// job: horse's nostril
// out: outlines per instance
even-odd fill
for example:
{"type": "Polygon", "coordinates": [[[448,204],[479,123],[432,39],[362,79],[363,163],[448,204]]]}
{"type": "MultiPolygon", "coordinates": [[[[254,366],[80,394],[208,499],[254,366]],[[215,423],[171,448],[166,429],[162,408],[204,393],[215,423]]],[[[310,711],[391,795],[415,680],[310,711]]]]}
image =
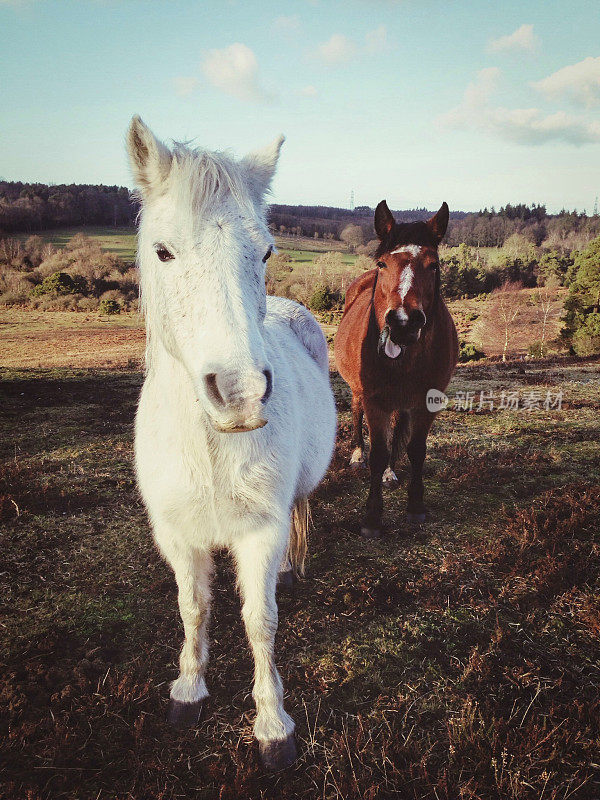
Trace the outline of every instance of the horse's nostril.
{"type": "Polygon", "coordinates": [[[216,373],[211,373],[206,375],[205,376],[205,384],[208,397],[212,401],[215,406],[224,406],[225,402],[217,386],[217,377],[216,373]]]}
{"type": "Polygon", "coordinates": [[[270,396],[272,392],[273,384],[273,379],[271,370],[267,369],[263,371],[266,381],[266,387],[265,392],[261,400],[262,403],[266,403],[270,396]]]}
{"type": "Polygon", "coordinates": [[[417,330],[421,328],[425,325],[426,321],[426,317],[423,311],[416,309],[410,313],[409,320],[409,324],[411,329],[417,330]]]}

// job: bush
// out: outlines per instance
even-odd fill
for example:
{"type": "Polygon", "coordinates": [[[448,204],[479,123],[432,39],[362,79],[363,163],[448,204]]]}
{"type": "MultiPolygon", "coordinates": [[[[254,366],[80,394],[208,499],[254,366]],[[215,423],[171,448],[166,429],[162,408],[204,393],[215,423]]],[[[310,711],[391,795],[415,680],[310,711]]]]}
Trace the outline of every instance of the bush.
{"type": "Polygon", "coordinates": [[[584,323],[577,329],[573,335],[572,343],[575,353],[580,356],[586,356],[600,354],[600,312],[595,311],[586,315],[584,323]]]}
{"type": "Polygon", "coordinates": [[[459,361],[462,362],[474,361],[483,358],[485,354],[477,349],[472,343],[460,342],[459,353],[459,361]]]}
{"type": "Polygon", "coordinates": [[[336,300],[335,296],[328,285],[322,284],[317,286],[310,299],[309,305],[312,310],[318,312],[329,311],[334,307],[336,300]]]}
{"type": "Polygon", "coordinates": [[[77,306],[78,310],[83,311],[93,311],[98,309],[99,303],[99,299],[92,297],[84,297],[77,301],[77,306]]]}
{"type": "Polygon", "coordinates": [[[29,298],[27,291],[20,291],[7,291],[0,295],[0,305],[4,307],[27,305],[29,298]]]}
{"type": "Polygon", "coordinates": [[[43,295],[48,295],[52,297],[64,296],[71,294],[83,294],[87,289],[87,281],[81,276],[77,275],[73,277],[67,273],[63,272],[56,272],[44,278],[41,284],[37,285],[32,292],[32,297],[39,297],[43,295]]]}
{"type": "Polygon", "coordinates": [[[117,314],[121,313],[121,305],[115,300],[106,298],[101,300],[99,305],[98,310],[100,314],[111,315],[117,314]]]}
{"type": "Polygon", "coordinates": [[[544,358],[547,353],[547,348],[546,344],[540,341],[536,341],[529,345],[528,349],[528,353],[531,357],[536,358],[544,358]]]}
{"type": "Polygon", "coordinates": [[[74,311],[78,310],[78,303],[82,300],[82,295],[61,295],[54,297],[50,295],[43,295],[39,297],[33,297],[30,301],[32,306],[37,309],[43,311],[74,311]]]}

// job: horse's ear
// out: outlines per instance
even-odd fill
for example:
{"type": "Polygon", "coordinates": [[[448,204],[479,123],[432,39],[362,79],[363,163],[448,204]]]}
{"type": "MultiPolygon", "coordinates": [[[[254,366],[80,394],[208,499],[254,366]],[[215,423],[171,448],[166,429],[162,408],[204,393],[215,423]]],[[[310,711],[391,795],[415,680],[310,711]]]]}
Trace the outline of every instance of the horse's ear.
{"type": "Polygon", "coordinates": [[[280,134],[270,144],[263,148],[252,152],[248,154],[242,159],[241,164],[245,171],[249,182],[251,191],[257,200],[261,202],[270,188],[271,182],[275,173],[278,160],[281,148],[285,139],[284,135],[280,134]]]}
{"type": "Polygon", "coordinates": [[[380,240],[383,240],[392,230],[395,224],[394,217],[389,209],[385,200],[382,200],[377,206],[375,211],[374,222],[375,231],[380,240]]]}
{"type": "Polygon", "coordinates": [[[439,245],[446,232],[449,219],[449,208],[446,202],[443,202],[439,210],[431,219],[427,221],[427,225],[431,229],[439,245]]]}
{"type": "Polygon", "coordinates": [[[127,147],[131,168],[135,182],[145,195],[155,191],[159,191],[170,171],[172,160],[172,155],[169,149],[156,138],[152,132],[145,124],[137,114],[132,119],[127,132],[127,147]]]}

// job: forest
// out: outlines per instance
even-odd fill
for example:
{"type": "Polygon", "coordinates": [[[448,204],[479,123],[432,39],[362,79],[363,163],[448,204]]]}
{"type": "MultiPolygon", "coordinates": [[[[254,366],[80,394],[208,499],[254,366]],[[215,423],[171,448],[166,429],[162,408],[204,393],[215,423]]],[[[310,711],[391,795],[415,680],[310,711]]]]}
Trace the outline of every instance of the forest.
{"type": "MultiPolygon", "coordinates": [[[[95,185],[61,185],[0,181],[0,236],[16,233],[29,233],[65,226],[109,225],[116,227],[129,227],[133,225],[138,211],[138,203],[126,187],[95,185]]],[[[502,247],[508,238],[515,233],[523,235],[534,245],[572,250],[600,234],[600,216],[564,210],[557,214],[549,214],[543,205],[518,204],[470,212],[451,210],[446,243],[449,247],[464,243],[472,247],[502,247]]],[[[359,206],[352,210],[334,207],[272,204],[270,210],[270,223],[275,232],[285,235],[337,240],[350,224],[360,229],[360,243],[354,246],[366,245],[373,237],[373,209],[367,206],[359,206]]],[[[422,208],[393,211],[397,221],[426,219],[433,211],[422,208]]]]}

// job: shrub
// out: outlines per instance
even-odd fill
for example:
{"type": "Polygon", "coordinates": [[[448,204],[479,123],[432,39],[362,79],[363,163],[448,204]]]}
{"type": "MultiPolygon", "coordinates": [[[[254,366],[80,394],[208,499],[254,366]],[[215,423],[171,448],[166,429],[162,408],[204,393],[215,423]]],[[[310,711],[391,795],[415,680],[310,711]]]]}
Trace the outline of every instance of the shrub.
{"type": "Polygon", "coordinates": [[[33,297],[30,302],[33,307],[39,310],[46,311],[74,311],[78,310],[78,304],[83,297],[80,295],[75,294],[73,295],[61,295],[54,297],[50,295],[43,295],[39,297],[33,297]]]}
{"type": "Polygon", "coordinates": [[[120,303],[113,299],[106,298],[101,300],[99,305],[98,310],[100,314],[111,315],[117,314],[121,313],[121,307],[120,303]]]}
{"type": "Polygon", "coordinates": [[[32,297],[38,297],[44,295],[55,297],[79,293],[83,293],[87,288],[87,284],[84,278],[80,276],[73,277],[67,273],[63,272],[56,272],[44,278],[41,284],[35,287],[32,293],[32,297]]]}
{"type": "Polygon", "coordinates": [[[99,299],[92,297],[82,297],[77,303],[78,310],[83,311],[93,311],[98,309],[99,303],[99,299]]]}
{"type": "Polygon", "coordinates": [[[585,320],[581,326],[574,332],[572,340],[573,348],[576,354],[580,356],[596,355],[600,353],[600,312],[594,311],[586,315],[585,320]]]}
{"type": "Polygon", "coordinates": [[[567,274],[567,280],[571,279],[570,291],[565,303],[565,327],[562,333],[567,340],[571,340],[574,351],[579,355],[589,355],[600,352],[600,276],[600,236],[588,244],[587,248],[575,255],[573,265],[567,274]]]}
{"type": "Polygon", "coordinates": [[[545,344],[540,341],[536,341],[529,345],[528,349],[528,353],[531,357],[536,358],[541,358],[545,357],[547,348],[545,344]]]}
{"type": "Polygon", "coordinates": [[[335,296],[328,285],[322,284],[317,286],[310,299],[309,304],[310,308],[314,311],[321,312],[331,310],[335,304],[336,300],[335,296]]]}
{"type": "Polygon", "coordinates": [[[482,359],[485,354],[477,349],[472,343],[460,342],[459,353],[459,362],[465,362],[482,359]]]}
{"type": "Polygon", "coordinates": [[[7,291],[0,295],[0,305],[6,307],[23,305],[27,305],[29,298],[29,294],[25,291],[20,291],[7,291]]]}

